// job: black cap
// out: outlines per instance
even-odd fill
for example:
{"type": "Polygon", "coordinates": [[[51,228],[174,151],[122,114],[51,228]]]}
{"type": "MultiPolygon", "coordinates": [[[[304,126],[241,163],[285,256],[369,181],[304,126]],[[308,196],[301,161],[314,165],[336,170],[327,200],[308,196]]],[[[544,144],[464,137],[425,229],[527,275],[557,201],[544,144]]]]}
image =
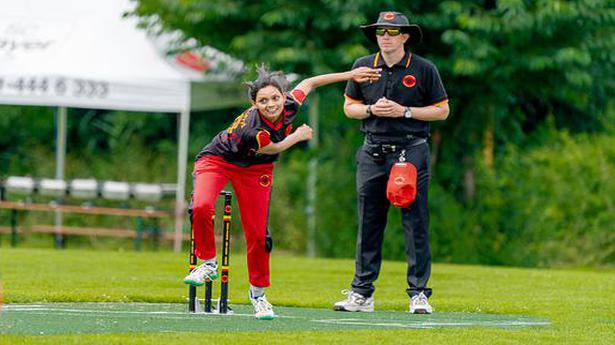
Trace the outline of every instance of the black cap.
{"type": "Polygon", "coordinates": [[[360,27],[365,35],[373,42],[377,43],[375,32],[377,27],[400,27],[404,33],[409,33],[410,37],[406,43],[407,44],[417,44],[421,43],[423,35],[420,27],[416,24],[410,24],[408,18],[401,13],[397,12],[388,11],[386,12],[380,12],[377,22],[369,25],[364,25],[360,27]]]}

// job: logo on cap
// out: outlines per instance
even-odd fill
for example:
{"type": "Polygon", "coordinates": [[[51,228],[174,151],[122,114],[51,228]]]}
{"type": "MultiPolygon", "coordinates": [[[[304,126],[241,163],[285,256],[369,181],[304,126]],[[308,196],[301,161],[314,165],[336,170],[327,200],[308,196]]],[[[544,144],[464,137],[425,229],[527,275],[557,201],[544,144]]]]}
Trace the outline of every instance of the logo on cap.
{"type": "Polygon", "coordinates": [[[415,86],[416,82],[416,78],[412,75],[406,75],[402,80],[403,85],[409,88],[411,88],[415,86]]]}
{"type": "Polygon", "coordinates": [[[388,12],[383,15],[383,19],[388,20],[393,20],[395,18],[395,14],[392,12],[388,12]]]}

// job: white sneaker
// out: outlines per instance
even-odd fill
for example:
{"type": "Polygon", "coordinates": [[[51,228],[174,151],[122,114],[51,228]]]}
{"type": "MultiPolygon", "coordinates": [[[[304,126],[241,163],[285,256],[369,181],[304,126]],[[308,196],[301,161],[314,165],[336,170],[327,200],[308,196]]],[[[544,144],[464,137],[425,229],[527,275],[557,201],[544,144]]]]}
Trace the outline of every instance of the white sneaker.
{"type": "Polygon", "coordinates": [[[270,303],[269,303],[264,295],[259,297],[253,298],[250,292],[249,294],[250,300],[254,308],[255,312],[255,317],[260,320],[272,320],[277,317],[274,312],[270,303]]]}
{"type": "Polygon", "coordinates": [[[183,280],[185,284],[196,286],[202,286],[208,280],[214,280],[218,278],[217,263],[204,263],[192,270],[183,280]]]}
{"type": "Polygon", "coordinates": [[[415,314],[431,314],[433,310],[431,305],[429,304],[428,299],[423,292],[422,292],[417,295],[413,296],[410,301],[410,305],[409,309],[410,313],[415,314]]]}
{"type": "Polygon", "coordinates": [[[346,299],[335,303],[333,309],[336,311],[365,312],[374,312],[374,301],[373,297],[367,298],[360,294],[351,290],[342,290],[342,294],[347,295],[346,299]]]}

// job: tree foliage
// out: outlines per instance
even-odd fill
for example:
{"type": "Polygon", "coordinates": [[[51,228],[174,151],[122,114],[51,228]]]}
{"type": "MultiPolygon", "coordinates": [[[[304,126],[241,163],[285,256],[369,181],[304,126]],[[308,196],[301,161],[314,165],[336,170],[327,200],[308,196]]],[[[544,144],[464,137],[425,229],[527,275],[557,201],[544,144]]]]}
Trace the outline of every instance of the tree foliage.
{"type": "MultiPolygon", "coordinates": [[[[614,94],[615,86],[615,0],[534,1],[529,0],[385,1],[360,0],[354,1],[326,0],[301,2],[273,0],[255,2],[247,0],[179,1],[139,0],[133,15],[140,16],[144,25],[159,31],[182,31],[184,36],[231,54],[251,65],[263,62],[285,71],[308,75],[348,69],[356,58],[374,51],[377,47],[364,38],[358,27],[374,21],[380,10],[396,10],[407,14],[412,21],[421,25],[425,34],[424,44],[411,49],[435,61],[442,73],[453,109],[451,119],[440,126],[445,139],[443,158],[476,151],[485,145],[484,132],[493,131],[496,151],[503,143],[520,142],[549,114],[555,114],[557,125],[576,131],[598,130],[607,100],[614,94]]],[[[459,176],[451,176],[450,181],[459,180],[459,176]]],[[[341,103],[340,98],[331,101],[341,103]]]]}
{"type": "MultiPolygon", "coordinates": [[[[476,262],[499,262],[504,259],[494,254],[505,239],[519,239],[519,248],[526,242],[508,233],[522,230],[506,225],[505,220],[523,216],[494,210],[516,200],[508,199],[496,167],[513,175],[520,173],[507,163],[501,166],[511,152],[508,144],[517,144],[523,150],[534,150],[533,145],[551,142],[552,131],[541,131],[547,118],[552,120],[553,127],[574,133],[603,131],[610,101],[615,92],[615,0],[468,0],[446,1],[323,0],[300,2],[269,0],[256,2],[245,0],[181,1],[139,0],[133,14],[142,18],[143,25],[159,31],[182,31],[185,38],[193,38],[201,45],[210,45],[246,62],[248,66],[264,62],[275,68],[305,76],[348,69],[357,57],[373,52],[378,48],[364,37],[357,26],[374,21],[381,10],[395,10],[407,14],[411,21],[422,26],[425,36],[423,44],[412,48],[413,52],[431,59],[439,68],[451,102],[451,115],[447,121],[435,124],[432,145],[435,164],[431,203],[435,222],[432,231],[436,256],[476,262]],[[473,241],[473,236],[487,234],[484,241],[473,241]],[[470,256],[474,253],[488,253],[479,258],[470,256]],[[497,196],[497,208],[489,204],[497,196]]],[[[320,160],[318,227],[321,231],[319,241],[321,253],[332,255],[347,255],[352,252],[352,239],[355,231],[353,185],[345,182],[353,176],[352,149],[360,144],[357,122],[346,119],[341,113],[341,89],[340,85],[321,89],[321,143],[317,154],[320,160]]],[[[299,210],[303,208],[301,176],[306,174],[305,160],[310,153],[294,152],[285,157],[281,169],[282,194],[273,198],[299,210]]],[[[288,238],[301,239],[300,212],[285,210],[285,227],[294,229],[288,238]]],[[[398,240],[385,242],[387,253],[401,253],[398,240]]],[[[558,212],[558,225],[567,224],[573,216],[558,212]]],[[[528,179],[543,179],[537,171],[521,175],[528,179]]],[[[523,168],[531,170],[536,161],[528,158],[523,168]]],[[[547,165],[556,174],[560,163],[547,165]]],[[[398,233],[400,228],[393,224],[388,231],[398,233]]],[[[537,198],[547,208],[550,200],[537,198]]],[[[549,219],[534,213],[535,219],[549,219]]],[[[588,219],[587,229],[594,227],[588,219]]],[[[531,187],[523,192],[533,193],[531,187]]]]}

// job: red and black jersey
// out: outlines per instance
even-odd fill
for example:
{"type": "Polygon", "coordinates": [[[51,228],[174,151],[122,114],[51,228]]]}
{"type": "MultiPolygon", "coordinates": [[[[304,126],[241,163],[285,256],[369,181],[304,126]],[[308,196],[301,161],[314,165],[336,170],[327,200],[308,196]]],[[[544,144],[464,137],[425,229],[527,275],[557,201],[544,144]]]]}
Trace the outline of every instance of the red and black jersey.
{"type": "Polygon", "coordinates": [[[248,109],[238,116],[227,129],[217,134],[211,142],[202,149],[196,157],[196,161],[204,156],[209,155],[221,156],[227,161],[235,165],[243,167],[259,164],[270,163],[276,161],[279,155],[257,154],[258,150],[272,142],[276,143],[281,141],[292,132],[292,126],[298,111],[306,96],[301,90],[294,90],[286,94],[287,98],[281,115],[274,124],[259,113],[257,109],[253,107],[248,109]]]}

